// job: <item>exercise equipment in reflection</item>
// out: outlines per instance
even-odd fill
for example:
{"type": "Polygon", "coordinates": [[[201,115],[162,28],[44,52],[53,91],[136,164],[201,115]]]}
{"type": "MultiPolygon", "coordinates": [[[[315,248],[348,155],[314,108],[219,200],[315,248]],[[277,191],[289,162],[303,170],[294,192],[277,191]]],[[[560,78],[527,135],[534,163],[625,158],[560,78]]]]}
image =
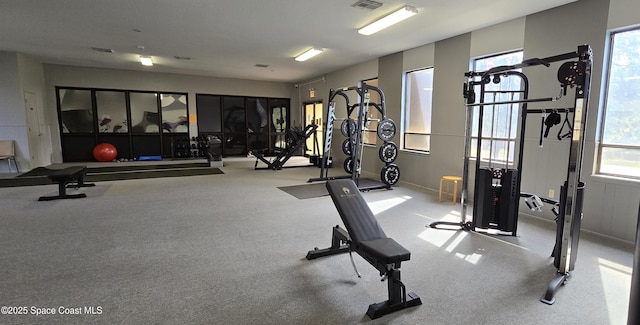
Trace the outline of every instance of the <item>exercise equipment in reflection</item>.
{"type": "Polygon", "coordinates": [[[287,129],[285,136],[286,146],[278,152],[276,156],[269,160],[260,152],[249,151],[249,155],[253,155],[256,159],[254,167],[256,169],[264,169],[281,170],[289,159],[305,144],[306,140],[316,132],[318,126],[315,124],[309,124],[302,130],[294,128],[287,129]],[[267,165],[267,167],[258,167],[259,160],[267,165]]]}

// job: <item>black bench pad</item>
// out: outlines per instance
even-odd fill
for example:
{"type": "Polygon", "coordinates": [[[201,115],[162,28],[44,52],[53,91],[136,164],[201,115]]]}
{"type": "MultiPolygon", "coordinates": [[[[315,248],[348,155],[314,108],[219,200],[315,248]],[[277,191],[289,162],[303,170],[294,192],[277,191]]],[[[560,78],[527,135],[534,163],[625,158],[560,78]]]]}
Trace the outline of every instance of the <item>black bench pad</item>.
{"type": "Polygon", "coordinates": [[[368,241],[363,241],[358,244],[358,249],[362,250],[362,252],[371,256],[380,262],[388,264],[410,260],[410,252],[394,240],[390,238],[384,238],[368,241]]]}
{"type": "Polygon", "coordinates": [[[86,166],[74,166],[56,170],[46,176],[54,182],[58,182],[70,180],[76,180],[83,175],[86,171],[86,166]]]}
{"type": "Polygon", "coordinates": [[[372,258],[377,262],[387,264],[409,260],[410,258],[410,252],[394,240],[387,237],[354,182],[349,179],[344,179],[340,180],[333,180],[327,181],[326,186],[330,195],[349,234],[357,252],[362,253],[372,258]]]}

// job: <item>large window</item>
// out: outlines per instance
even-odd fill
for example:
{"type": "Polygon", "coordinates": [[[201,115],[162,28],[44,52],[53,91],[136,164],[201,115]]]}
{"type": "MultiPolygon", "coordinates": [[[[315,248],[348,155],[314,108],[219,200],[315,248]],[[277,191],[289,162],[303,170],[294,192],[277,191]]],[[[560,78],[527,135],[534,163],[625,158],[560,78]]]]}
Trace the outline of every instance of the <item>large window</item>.
{"type": "Polygon", "coordinates": [[[626,177],[640,178],[640,49],[640,29],[630,30],[612,33],[610,41],[610,53],[608,65],[606,96],[599,137],[597,173],[626,177]]]}
{"type": "Polygon", "coordinates": [[[402,128],[403,132],[402,149],[425,152],[429,152],[430,148],[431,120],[432,112],[433,68],[427,68],[408,72],[405,75],[405,99],[402,128]]]}
{"type": "MultiPolygon", "coordinates": [[[[514,164],[515,142],[517,134],[518,104],[504,104],[502,105],[484,105],[483,110],[480,160],[508,164],[514,164]]],[[[490,83],[485,86],[484,102],[500,102],[521,99],[521,78],[513,76],[501,78],[499,83],[490,83]]],[[[522,62],[523,52],[517,51],[477,59],[473,59],[473,70],[478,72],[485,71],[497,66],[514,65],[522,62]]],[[[477,149],[480,107],[475,105],[473,115],[471,156],[476,157],[476,147],[477,149]]]]}

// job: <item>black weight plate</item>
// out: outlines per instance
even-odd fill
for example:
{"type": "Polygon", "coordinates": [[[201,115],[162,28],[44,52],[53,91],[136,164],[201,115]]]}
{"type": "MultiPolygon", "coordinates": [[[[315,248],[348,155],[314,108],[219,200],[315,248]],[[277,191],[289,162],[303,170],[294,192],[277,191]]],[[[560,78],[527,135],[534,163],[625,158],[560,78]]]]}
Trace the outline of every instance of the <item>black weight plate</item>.
{"type": "MultiPolygon", "coordinates": [[[[354,173],[353,172],[354,166],[352,157],[348,157],[344,162],[343,166],[345,171],[350,174],[354,173]]],[[[358,159],[358,165],[360,161],[358,159]]]]}
{"type": "Polygon", "coordinates": [[[345,159],[343,167],[344,167],[345,172],[349,173],[347,174],[352,174],[353,170],[353,159],[350,157],[349,157],[345,159]]]}
{"type": "Polygon", "coordinates": [[[398,166],[394,164],[390,164],[390,165],[384,167],[381,171],[381,180],[384,184],[389,185],[389,186],[394,185],[399,181],[400,177],[400,170],[398,166]]]}
{"type": "Polygon", "coordinates": [[[378,125],[377,130],[377,134],[380,139],[384,141],[391,141],[394,136],[395,136],[396,132],[396,126],[393,120],[389,119],[383,119],[378,125]]]}
{"type": "Polygon", "coordinates": [[[345,155],[350,156],[351,156],[353,149],[353,147],[352,142],[350,138],[348,138],[344,140],[342,144],[342,150],[345,155]]]}
{"type": "Polygon", "coordinates": [[[341,125],[341,133],[346,137],[351,137],[349,136],[355,134],[357,130],[357,126],[355,121],[351,119],[344,119],[341,125]]]}
{"type": "Polygon", "coordinates": [[[397,157],[398,151],[398,149],[394,142],[387,142],[382,146],[380,147],[379,152],[379,157],[383,162],[388,163],[393,163],[397,157]]]}

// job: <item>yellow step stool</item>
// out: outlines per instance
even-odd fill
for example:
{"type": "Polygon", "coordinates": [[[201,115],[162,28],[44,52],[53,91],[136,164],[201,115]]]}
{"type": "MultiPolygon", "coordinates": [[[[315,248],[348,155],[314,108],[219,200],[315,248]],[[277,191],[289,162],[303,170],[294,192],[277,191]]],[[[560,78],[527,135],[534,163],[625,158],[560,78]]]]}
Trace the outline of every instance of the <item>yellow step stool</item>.
{"type": "Polygon", "coordinates": [[[453,182],[454,186],[453,187],[453,204],[457,203],[458,182],[462,181],[462,177],[458,176],[442,176],[440,180],[439,191],[439,202],[443,201],[442,200],[442,192],[443,182],[446,182],[446,186],[445,201],[447,198],[448,200],[450,183],[453,182]]]}

